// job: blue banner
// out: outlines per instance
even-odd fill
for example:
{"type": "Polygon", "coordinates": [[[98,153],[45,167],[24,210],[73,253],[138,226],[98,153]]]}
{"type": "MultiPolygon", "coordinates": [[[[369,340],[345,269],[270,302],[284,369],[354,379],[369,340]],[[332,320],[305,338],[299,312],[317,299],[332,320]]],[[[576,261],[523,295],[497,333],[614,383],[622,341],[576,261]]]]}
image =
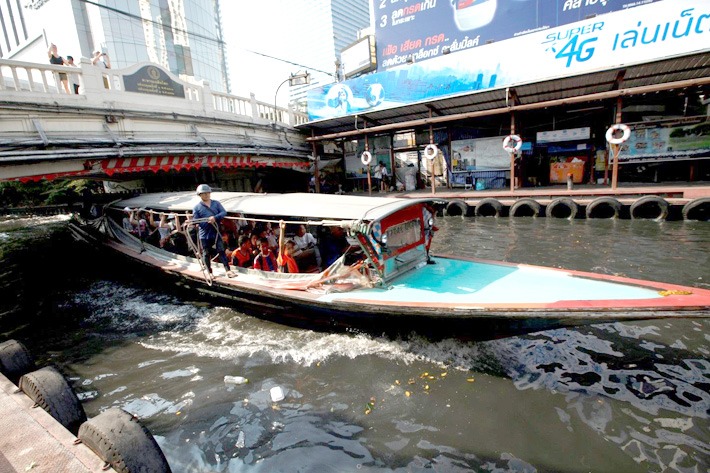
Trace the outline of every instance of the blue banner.
{"type": "Polygon", "coordinates": [[[310,90],[307,97],[309,117],[311,121],[381,109],[386,109],[445,97],[551,79],[687,54],[710,51],[710,0],[639,0],[634,2],[616,0],[473,0],[425,1],[414,4],[400,0],[377,0],[388,22],[403,21],[387,27],[379,26],[377,40],[380,71],[343,82],[310,90]],[[495,13],[487,24],[468,31],[460,31],[452,14],[452,1],[459,11],[476,6],[495,5],[495,13]],[[396,55],[404,64],[387,66],[396,55]],[[402,13],[392,13],[395,6],[405,9],[402,13]]]}

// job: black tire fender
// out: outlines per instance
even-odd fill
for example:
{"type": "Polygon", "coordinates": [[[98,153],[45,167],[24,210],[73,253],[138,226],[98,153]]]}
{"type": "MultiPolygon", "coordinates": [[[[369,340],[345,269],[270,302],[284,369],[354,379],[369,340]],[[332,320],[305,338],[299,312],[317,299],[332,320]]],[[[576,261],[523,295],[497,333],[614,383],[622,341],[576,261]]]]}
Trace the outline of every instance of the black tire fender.
{"type": "Polygon", "coordinates": [[[484,198],[477,203],[475,207],[475,216],[479,217],[484,216],[489,216],[500,217],[502,213],[502,205],[497,199],[491,198],[484,198]]]}
{"type": "Polygon", "coordinates": [[[17,385],[21,376],[36,369],[35,362],[30,352],[21,342],[14,340],[10,340],[0,343],[0,372],[8,378],[12,383],[17,385]]]}
{"type": "Polygon", "coordinates": [[[73,434],[76,435],[80,426],[87,418],[81,403],[63,375],[53,367],[45,367],[26,374],[20,378],[19,387],[25,394],[73,434]]]}
{"type": "Polygon", "coordinates": [[[682,213],[684,220],[691,220],[710,221],[710,197],[703,197],[692,200],[683,206],[682,213]]]}
{"type": "Polygon", "coordinates": [[[468,216],[470,211],[468,205],[464,201],[460,200],[453,200],[448,202],[445,209],[445,215],[450,216],[468,216]]]}
{"type": "Polygon", "coordinates": [[[541,206],[538,202],[531,198],[522,198],[517,200],[510,208],[509,212],[509,216],[514,217],[521,213],[521,216],[527,216],[538,217],[541,211],[541,206]],[[529,212],[533,215],[528,215],[529,212]],[[527,210],[527,213],[524,212],[527,210]]]}
{"type": "Polygon", "coordinates": [[[566,218],[569,220],[573,220],[576,216],[579,210],[578,204],[571,199],[563,197],[553,200],[546,208],[546,217],[562,218],[566,218]]]}
{"type": "Polygon", "coordinates": [[[630,207],[630,213],[631,219],[639,219],[646,218],[645,215],[654,210],[657,210],[654,217],[649,217],[656,221],[661,221],[667,219],[669,212],[669,203],[664,199],[658,196],[648,195],[650,196],[645,196],[633,202],[630,207]]]}
{"type": "Polygon", "coordinates": [[[107,410],[81,425],[78,435],[79,440],[95,453],[105,462],[112,466],[117,473],[136,473],[140,472],[161,473],[170,473],[171,469],[162,451],[148,429],[142,425],[138,419],[122,409],[115,407],[107,410]]]}
{"type": "Polygon", "coordinates": [[[611,218],[615,219],[618,218],[621,208],[621,203],[615,198],[607,196],[603,196],[595,199],[586,206],[586,217],[590,219],[593,218],[611,218]]]}

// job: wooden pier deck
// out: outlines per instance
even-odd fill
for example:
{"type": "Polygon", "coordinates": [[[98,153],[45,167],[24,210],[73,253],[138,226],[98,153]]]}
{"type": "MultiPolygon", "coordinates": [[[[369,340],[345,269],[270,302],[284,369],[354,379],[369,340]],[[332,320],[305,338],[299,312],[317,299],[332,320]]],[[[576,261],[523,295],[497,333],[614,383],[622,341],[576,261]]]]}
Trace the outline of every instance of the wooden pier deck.
{"type": "Polygon", "coordinates": [[[82,444],[75,444],[76,437],[42,409],[33,407],[33,401],[4,376],[0,373],[0,472],[5,473],[23,472],[42,473],[53,473],[116,472],[113,468],[103,469],[104,462],[87,447],[82,444]]]}

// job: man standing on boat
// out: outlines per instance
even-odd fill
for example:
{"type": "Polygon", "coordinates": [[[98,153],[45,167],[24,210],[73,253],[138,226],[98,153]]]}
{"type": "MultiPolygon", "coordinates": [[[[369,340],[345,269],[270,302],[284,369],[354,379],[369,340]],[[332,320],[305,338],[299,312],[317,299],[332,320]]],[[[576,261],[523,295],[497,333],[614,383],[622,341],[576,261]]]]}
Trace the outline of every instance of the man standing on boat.
{"type": "Polygon", "coordinates": [[[202,184],[197,187],[196,192],[202,200],[194,207],[192,219],[199,221],[198,225],[199,229],[198,236],[200,240],[202,252],[202,257],[205,267],[211,274],[212,272],[210,261],[212,252],[216,251],[225,268],[228,278],[234,275],[230,270],[229,262],[226,256],[224,245],[219,230],[219,222],[228,214],[220,202],[211,199],[211,188],[206,184],[202,184]]]}

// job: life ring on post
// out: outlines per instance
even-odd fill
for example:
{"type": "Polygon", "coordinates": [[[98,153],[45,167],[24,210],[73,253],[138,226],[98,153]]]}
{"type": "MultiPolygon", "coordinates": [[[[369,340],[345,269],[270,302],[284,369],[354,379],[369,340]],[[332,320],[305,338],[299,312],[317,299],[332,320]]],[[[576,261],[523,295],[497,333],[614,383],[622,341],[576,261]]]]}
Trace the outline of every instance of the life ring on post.
{"type": "Polygon", "coordinates": [[[622,143],[628,140],[630,136],[631,130],[627,125],[623,124],[615,124],[608,128],[605,136],[608,143],[617,145],[622,143]],[[622,136],[618,138],[614,137],[615,131],[622,131],[622,136]]]}
{"type": "Polygon", "coordinates": [[[361,161],[363,165],[368,166],[372,161],[372,154],[368,151],[364,151],[361,156],[361,161]]]}
{"type": "Polygon", "coordinates": [[[503,149],[511,154],[520,150],[522,146],[522,138],[518,135],[509,135],[504,138],[503,143],[503,149]],[[511,147],[511,141],[515,143],[511,147]]]}
{"type": "Polygon", "coordinates": [[[438,149],[436,145],[434,144],[428,144],[424,149],[424,155],[427,159],[431,160],[435,159],[438,155],[438,149]]]}

